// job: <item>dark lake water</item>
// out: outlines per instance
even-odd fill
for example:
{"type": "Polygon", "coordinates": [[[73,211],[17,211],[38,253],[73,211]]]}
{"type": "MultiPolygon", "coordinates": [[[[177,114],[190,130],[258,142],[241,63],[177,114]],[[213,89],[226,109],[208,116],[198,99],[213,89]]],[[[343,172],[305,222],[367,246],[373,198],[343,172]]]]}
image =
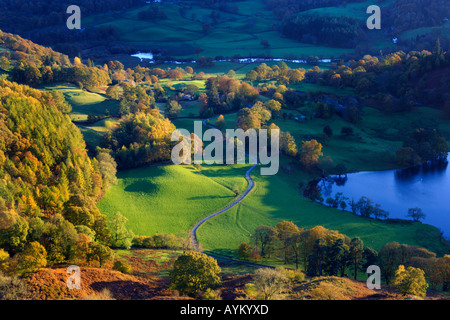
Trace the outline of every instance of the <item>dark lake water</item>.
{"type": "Polygon", "coordinates": [[[450,239],[450,175],[449,156],[446,162],[427,164],[419,167],[402,170],[396,170],[349,173],[346,180],[333,176],[319,182],[324,199],[332,197],[340,191],[344,196],[357,201],[363,196],[370,198],[375,203],[380,204],[382,209],[387,210],[390,218],[411,219],[407,217],[408,209],[418,207],[427,215],[422,222],[435,226],[441,230],[445,238],[450,239]]]}

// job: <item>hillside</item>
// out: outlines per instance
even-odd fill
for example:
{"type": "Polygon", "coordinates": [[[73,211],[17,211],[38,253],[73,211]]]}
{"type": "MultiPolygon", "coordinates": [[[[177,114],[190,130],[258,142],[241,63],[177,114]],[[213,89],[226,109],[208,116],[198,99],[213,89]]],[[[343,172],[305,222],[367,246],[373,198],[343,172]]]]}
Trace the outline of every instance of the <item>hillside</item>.
{"type": "MultiPolygon", "coordinates": [[[[88,267],[81,267],[81,290],[69,290],[66,286],[67,275],[65,267],[45,268],[25,279],[31,293],[35,299],[47,300],[52,299],[62,300],[81,299],[153,300],[190,299],[185,296],[179,296],[176,292],[167,289],[169,282],[167,275],[172,266],[173,260],[165,263],[157,262],[160,255],[157,251],[141,250],[134,250],[128,255],[121,255],[129,260],[133,269],[132,274],[125,274],[109,269],[103,269],[88,267]],[[104,288],[108,291],[105,296],[104,288]]],[[[368,289],[365,282],[355,281],[348,278],[328,277],[320,277],[294,283],[292,293],[284,298],[290,300],[410,300],[418,297],[404,296],[391,292],[387,286],[383,285],[381,290],[368,289]]],[[[252,281],[252,274],[235,275],[223,274],[223,284],[218,289],[225,300],[241,299],[246,297],[244,290],[245,284],[252,281]]],[[[431,300],[446,299],[444,295],[431,295],[425,299],[431,300]]]]}

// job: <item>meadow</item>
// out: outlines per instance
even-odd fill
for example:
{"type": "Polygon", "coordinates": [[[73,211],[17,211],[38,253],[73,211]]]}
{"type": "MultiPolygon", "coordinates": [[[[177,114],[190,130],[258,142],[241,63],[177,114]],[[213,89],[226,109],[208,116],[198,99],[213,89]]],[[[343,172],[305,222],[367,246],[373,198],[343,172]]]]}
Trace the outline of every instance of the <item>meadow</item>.
{"type": "Polygon", "coordinates": [[[212,212],[223,207],[234,199],[235,195],[231,188],[236,184],[244,191],[247,183],[243,175],[243,170],[242,166],[227,167],[227,175],[217,168],[208,168],[207,175],[190,166],[160,165],[118,172],[118,184],[111,187],[103,199],[97,204],[102,213],[110,216],[117,212],[121,212],[128,220],[127,226],[137,235],[152,235],[156,233],[172,233],[177,234],[188,231],[195,222],[212,212]]]}
{"type": "Polygon", "coordinates": [[[145,21],[138,18],[139,12],[146,10],[148,6],[112,13],[89,16],[83,22],[86,27],[113,25],[118,31],[121,41],[142,51],[155,49],[166,50],[170,56],[181,58],[196,57],[200,55],[213,57],[220,56],[231,57],[237,55],[244,57],[262,55],[281,57],[317,56],[325,58],[338,57],[344,54],[353,53],[353,49],[336,48],[302,43],[286,38],[280,37],[279,33],[273,30],[274,17],[272,12],[267,10],[262,2],[249,0],[232,3],[238,7],[238,12],[232,13],[219,11],[218,21],[209,32],[203,32],[203,22],[212,23],[210,9],[205,9],[191,2],[186,9],[174,3],[164,2],[159,5],[160,9],[167,15],[167,19],[155,21],[145,21]],[[261,40],[267,40],[271,46],[267,49],[261,45],[261,40]],[[196,53],[196,48],[200,48],[202,53],[196,53]]]}
{"type": "Polygon", "coordinates": [[[38,88],[44,91],[57,91],[63,94],[67,102],[72,105],[71,119],[75,121],[86,121],[89,114],[95,115],[116,114],[118,113],[119,105],[118,101],[110,99],[103,94],[95,92],[91,92],[82,89],[73,84],[49,84],[38,88]]]}
{"type": "MultiPolygon", "coordinates": [[[[250,236],[257,226],[264,224],[273,226],[284,220],[292,221],[303,229],[320,225],[353,237],[360,236],[366,245],[378,250],[386,243],[392,241],[414,245],[424,246],[435,252],[443,252],[439,230],[432,226],[420,223],[397,224],[361,217],[311,201],[301,195],[299,184],[312,180],[315,176],[304,171],[292,159],[282,156],[279,172],[273,176],[260,176],[258,168],[251,173],[256,186],[242,202],[224,213],[204,223],[197,231],[197,237],[201,247],[207,252],[220,256],[236,258],[237,247],[241,241],[251,241],[250,236]]],[[[189,230],[199,219],[219,210],[234,199],[231,189],[236,183],[242,192],[248,186],[243,174],[249,165],[233,166],[203,166],[197,169],[190,166],[167,165],[135,169],[118,173],[119,183],[110,190],[99,204],[100,211],[108,215],[120,210],[129,220],[129,226],[135,233],[150,235],[157,232],[177,233],[189,230]]],[[[410,123],[421,124],[436,122],[437,111],[429,108],[420,108],[408,114],[399,114],[386,118],[377,110],[366,107],[363,123],[354,126],[336,116],[331,119],[316,119],[303,122],[287,119],[278,119],[274,121],[282,130],[291,132],[298,144],[309,137],[320,136],[325,125],[329,124],[335,133],[330,139],[322,141],[324,155],[332,158],[334,164],[344,163],[350,172],[369,170],[384,170],[398,167],[394,160],[394,152],[401,144],[400,139],[410,128],[410,123]],[[358,139],[350,140],[342,138],[339,133],[342,126],[352,126],[358,139]],[[389,140],[380,137],[386,132],[399,139],[389,140]]],[[[193,119],[174,119],[176,126],[193,130],[193,119]]],[[[450,138],[450,125],[444,121],[437,123],[446,136],[450,138]]],[[[233,128],[236,114],[226,114],[225,119],[227,127],[233,128]]],[[[264,261],[271,265],[275,261],[264,261]]]]}

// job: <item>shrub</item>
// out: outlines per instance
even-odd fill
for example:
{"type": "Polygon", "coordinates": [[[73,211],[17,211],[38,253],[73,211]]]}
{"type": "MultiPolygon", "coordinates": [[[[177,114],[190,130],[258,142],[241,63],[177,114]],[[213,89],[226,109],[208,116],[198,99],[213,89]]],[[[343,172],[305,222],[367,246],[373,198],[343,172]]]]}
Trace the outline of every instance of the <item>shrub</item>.
{"type": "Polygon", "coordinates": [[[24,281],[17,277],[11,277],[3,276],[0,272],[0,300],[24,300],[30,298],[30,293],[26,284],[24,281]]]}
{"type": "Polygon", "coordinates": [[[130,274],[132,273],[132,269],[131,267],[126,261],[122,260],[116,260],[114,263],[113,269],[121,272],[126,274],[130,274]]]}
{"type": "Polygon", "coordinates": [[[221,294],[220,290],[213,290],[209,288],[204,292],[202,293],[201,298],[203,300],[222,300],[221,294]]]}
{"type": "Polygon", "coordinates": [[[263,300],[273,300],[281,298],[285,293],[289,291],[291,287],[289,279],[283,270],[277,270],[266,268],[260,268],[262,269],[257,269],[253,277],[253,280],[255,287],[259,294],[259,298],[263,300]]]}
{"type": "Polygon", "coordinates": [[[295,270],[285,269],[282,267],[277,267],[276,270],[284,274],[291,282],[304,281],[305,279],[305,275],[302,271],[298,270],[295,270]]]}
{"type": "Polygon", "coordinates": [[[396,291],[404,295],[409,295],[426,296],[426,291],[428,287],[428,284],[425,279],[425,275],[424,271],[418,268],[410,267],[406,268],[402,265],[400,265],[397,270],[395,274],[394,285],[396,291]]]}
{"type": "Polygon", "coordinates": [[[137,236],[133,238],[132,244],[137,247],[157,249],[172,249],[180,247],[180,240],[173,234],[156,234],[152,236],[137,236]]]}
{"type": "Polygon", "coordinates": [[[83,300],[115,300],[111,291],[106,288],[105,288],[101,290],[103,291],[93,293],[87,296],[83,297],[83,300]]]}

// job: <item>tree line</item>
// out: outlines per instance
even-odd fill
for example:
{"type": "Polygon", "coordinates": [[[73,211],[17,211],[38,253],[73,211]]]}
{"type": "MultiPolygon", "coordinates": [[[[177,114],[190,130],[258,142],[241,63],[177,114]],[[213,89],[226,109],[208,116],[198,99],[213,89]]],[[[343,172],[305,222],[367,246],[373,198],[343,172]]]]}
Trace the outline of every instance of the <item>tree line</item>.
{"type": "Polygon", "coordinates": [[[258,260],[262,258],[275,258],[282,259],[285,265],[294,264],[296,269],[302,269],[309,277],[330,276],[349,277],[348,273],[351,273],[354,279],[358,279],[358,273],[365,273],[369,265],[376,265],[380,267],[382,279],[388,284],[394,284],[398,283],[397,275],[407,269],[411,268],[420,270],[433,288],[445,291],[450,290],[450,257],[446,255],[439,257],[434,253],[422,247],[392,242],[386,243],[378,251],[364,245],[363,241],[358,237],[351,238],[334,230],[330,230],[320,226],[309,229],[303,229],[291,222],[281,221],[274,227],[263,225],[257,227],[251,236],[251,242],[241,242],[237,250],[238,257],[245,260],[258,260]],[[404,269],[399,271],[402,265],[404,269]]]}

